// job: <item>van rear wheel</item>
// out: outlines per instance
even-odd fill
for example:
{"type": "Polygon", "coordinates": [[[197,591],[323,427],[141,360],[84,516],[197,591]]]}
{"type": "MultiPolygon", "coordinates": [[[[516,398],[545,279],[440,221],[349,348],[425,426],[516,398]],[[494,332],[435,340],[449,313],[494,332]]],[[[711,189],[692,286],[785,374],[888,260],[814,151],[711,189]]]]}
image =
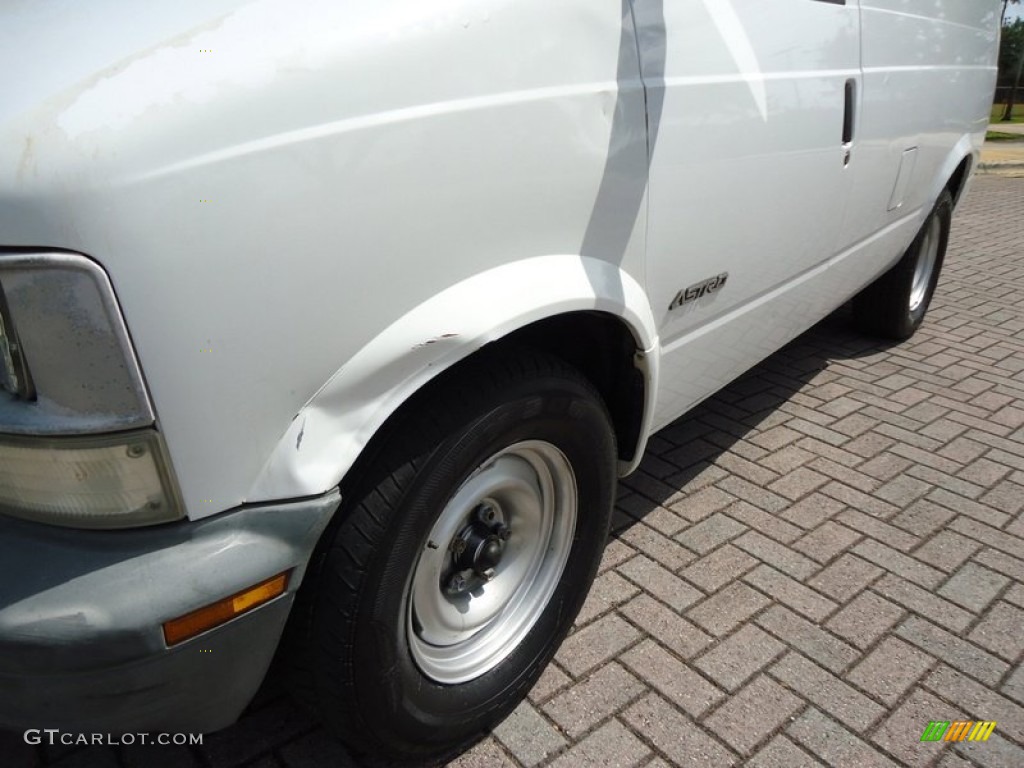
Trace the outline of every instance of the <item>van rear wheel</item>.
{"type": "Polygon", "coordinates": [[[314,707],[331,731],[362,755],[386,762],[425,764],[444,759],[481,737],[516,706],[536,681],[570,627],[593,581],[606,538],[614,495],[616,450],[610,419],[600,397],[580,374],[553,357],[527,352],[447,381],[404,413],[342,487],[343,507],[315,554],[292,617],[287,655],[299,696],[314,707]]]}
{"type": "Polygon", "coordinates": [[[853,305],[855,321],[864,332],[892,339],[903,340],[910,338],[922,324],[936,288],[946,252],[952,219],[953,200],[949,190],[943,190],[935,206],[909,248],[898,263],[855,297],[853,305]]]}

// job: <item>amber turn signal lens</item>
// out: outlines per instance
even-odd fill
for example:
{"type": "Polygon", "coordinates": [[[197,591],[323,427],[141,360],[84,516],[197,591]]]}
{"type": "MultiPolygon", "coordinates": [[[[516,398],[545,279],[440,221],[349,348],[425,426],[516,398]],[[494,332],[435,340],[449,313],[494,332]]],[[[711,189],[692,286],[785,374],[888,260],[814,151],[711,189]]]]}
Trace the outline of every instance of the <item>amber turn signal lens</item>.
{"type": "Polygon", "coordinates": [[[224,599],[164,623],[163,629],[166,645],[172,646],[222,624],[284,593],[287,587],[290,571],[277,575],[224,599]]]}

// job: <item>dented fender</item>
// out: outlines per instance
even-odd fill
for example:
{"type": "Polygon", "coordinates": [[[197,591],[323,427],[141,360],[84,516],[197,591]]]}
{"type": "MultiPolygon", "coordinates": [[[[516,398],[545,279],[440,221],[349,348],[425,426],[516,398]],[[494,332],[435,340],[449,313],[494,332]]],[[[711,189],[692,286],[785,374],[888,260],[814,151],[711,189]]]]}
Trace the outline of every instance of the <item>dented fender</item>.
{"type": "MultiPolygon", "coordinates": [[[[314,495],[337,485],[377,430],[410,397],[446,369],[493,341],[533,322],[560,314],[584,310],[605,312],[624,320],[638,342],[638,365],[646,381],[646,405],[641,436],[648,434],[658,369],[657,338],[654,316],[639,282],[614,264],[579,256],[559,255],[531,258],[498,267],[454,285],[421,304],[385,329],[335,372],[295,417],[246,497],[252,501],[314,495]]],[[[633,465],[622,465],[627,472],[633,465]]]]}

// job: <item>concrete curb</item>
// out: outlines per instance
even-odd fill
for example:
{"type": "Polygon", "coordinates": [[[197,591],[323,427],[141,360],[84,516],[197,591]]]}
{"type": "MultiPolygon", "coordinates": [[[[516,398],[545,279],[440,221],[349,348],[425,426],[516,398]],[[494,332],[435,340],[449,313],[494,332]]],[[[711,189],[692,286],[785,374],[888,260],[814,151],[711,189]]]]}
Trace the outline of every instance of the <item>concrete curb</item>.
{"type": "Polygon", "coordinates": [[[977,165],[977,173],[996,173],[1006,171],[1024,171],[1024,161],[1007,161],[1005,162],[982,162],[977,165]]]}

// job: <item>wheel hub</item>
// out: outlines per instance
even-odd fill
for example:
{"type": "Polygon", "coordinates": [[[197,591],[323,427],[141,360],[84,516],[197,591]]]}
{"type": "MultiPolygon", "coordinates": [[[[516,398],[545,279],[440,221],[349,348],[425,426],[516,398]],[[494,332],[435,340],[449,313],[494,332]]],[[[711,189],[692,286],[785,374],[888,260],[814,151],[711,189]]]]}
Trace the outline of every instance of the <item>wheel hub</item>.
{"type": "Polygon", "coordinates": [[[452,496],[436,520],[414,567],[409,592],[407,631],[410,652],[422,673],[439,683],[452,684],[473,680],[504,661],[527,635],[546,608],[558,584],[572,548],[577,515],[576,477],[565,455],[553,444],[533,439],[512,445],[483,462],[452,496]]]}
{"type": "Polygon", "coordinates": [[[451,543],[448,548],[452,553],[454,571],[445,588],[446,593],[451,597],[474,591],[483,583],[489,581],[494,577],[505,550],[505,544],[511,536],[511,529],[501,521],[493,506],[485,504],[480,507],[474,521],[465,527],[451,543]]]}

